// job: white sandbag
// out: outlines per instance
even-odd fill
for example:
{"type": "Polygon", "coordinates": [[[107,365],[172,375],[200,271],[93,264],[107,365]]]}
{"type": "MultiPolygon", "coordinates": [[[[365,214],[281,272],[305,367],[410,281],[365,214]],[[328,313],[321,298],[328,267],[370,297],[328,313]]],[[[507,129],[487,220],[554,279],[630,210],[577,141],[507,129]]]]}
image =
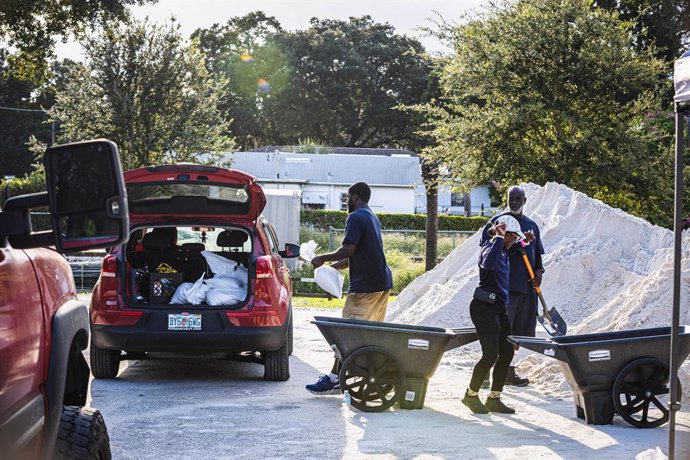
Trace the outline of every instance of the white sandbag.
{"type": "Polygon", "coordinates": [[[342,289],[344,281],[344,275],[340,273],[337,269],[327,265],[320,266],[314,270],[314,277],[317,284],[320,288],[337,298],[341,298],[342,294],[342,289]]]}
{"type": "Polygon", "coordinates": [[[300,258],[308,262],[310,262],[315,257],[318,246],[314,240],[308,240],[310,241],[300,244],[300,258]]]}
{"type": "Polygon", "coordinates": [[[240,280],[241,280],[243,286],[247,286],[248,284],[248,269],[242,265],[238,265],[232,275],[240,280]]]}
{"type": "Polygon", "coordinates": [[[231,305],[241,302],[246,296],[246,291],[244,288],[224,289],[212,288],[207,291],[206,296],[206,303],[213,306],[226,305],[231,305]]]}
{"type": "Polygon", "coordinates": [[[209,251],[202,251],[201,253],[204,257],[210,269],[214,274],[219,275],[232,275],[236,268],[238,264],[233,260],[226,259],[226,258],[209,251]]]}
{"type": "Polygon", "coordinates": [[[241,278],[241,276],[221,276],[217,275],[212,278],[204,280],[205,282],[210,288],[217,289],[243,288],[246,284],[246,281],[241,278]]]}
{"type": "Polygon", "coordinates": [[[205,300],[207,291],[209,290],[209,286],[204,283],[204,273],[201,276],[186,293],[187,303],[194,305],[199,305],[205,300]]]}
{"type": "Polygon", "coordinates": [[[190,282],[186,282],[179,285],[176,290],[172,298],[171,299],[170,304],[187,304],[187,293],[192,287],[195,284],[190,282]]]}

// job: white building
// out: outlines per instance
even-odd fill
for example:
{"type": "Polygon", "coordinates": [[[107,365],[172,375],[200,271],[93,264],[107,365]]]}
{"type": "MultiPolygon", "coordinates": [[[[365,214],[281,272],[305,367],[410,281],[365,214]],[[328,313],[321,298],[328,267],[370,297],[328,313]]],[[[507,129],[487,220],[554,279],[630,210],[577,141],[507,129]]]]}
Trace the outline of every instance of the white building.
{"type": "MultiPolygon", "coordinates": [[[[345,197],[349,186],[356,182],[365,182],[373,189],[369,205],[375,212],[404,213],[426,213],[426,197],[422,179],[419,158],[414,152],[396,149],[355,148],[335,147],[326,149],[329,153],[292,153],[293,147],[269,146],[256,151],[229,153],[233,161],[232,168],[244,171],[255,176],[264,189],[280,189],[301,191],[301,201],[303,207],[331,210],[346,210],[345,197]]],[[[439,190],[439,211],[454,214],[464,214],[463,194],[452,193],[446,186],[439,190]]],[[[485,209],[489,216],[490,200],[487,187],[477,187],[470,192],[472,215],[479,215],[485,209]]]]}
{"type": "MultiPolygon", "coordinates": [[[[372,188],[372,194],[369,204],[373,211],[395,213],[415,213],[416,200],[415,189],[421,181],[421,171],[418,158],[410,153],[380,154],[376,155],[331,153],[323,154],[289,153],[285,152],[254,152],[229,153],[233,161],[232,168],[244,171],[255,176],[263,189],[301,190],[302,206],[313,208],[331,210],[347,210],[345,197],[349,186],[356,182],[365,182],[372,188]]],[[[363,149],[367,150],[389,150],[387,149],[363,149]]]]}

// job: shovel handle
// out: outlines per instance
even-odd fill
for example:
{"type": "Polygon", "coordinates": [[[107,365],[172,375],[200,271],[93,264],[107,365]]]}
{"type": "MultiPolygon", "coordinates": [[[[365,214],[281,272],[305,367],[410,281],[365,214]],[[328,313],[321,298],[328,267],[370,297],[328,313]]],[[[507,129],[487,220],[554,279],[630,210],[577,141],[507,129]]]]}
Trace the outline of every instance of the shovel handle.
{"type": "MultiPolygon", "coordinates": [[[[527,255],[525,251],[523,249],[522,252],[522,257],[525,263],[527,269],[530,276],[530,281],[534,281],[535,280],[535,276],[527,255]]],[[[542,297],[541,296],[541,290],[539,286],[535,286],[535,289],[541,300],[544,307],[545,309],[544,301],[542,297]]]]}
{"type": "MultiPolygon", "coordinates": [[[[551,317],[542,294],[540,287],[535,285],[534,286],[538,296],[543,309],[544,316],[551,322],[551,317]]],[[[521,250],[521,254],[527,269],[530,276],[530,281],[535,281],[535,276],[527,255],[523,248],[521,250]]]]}

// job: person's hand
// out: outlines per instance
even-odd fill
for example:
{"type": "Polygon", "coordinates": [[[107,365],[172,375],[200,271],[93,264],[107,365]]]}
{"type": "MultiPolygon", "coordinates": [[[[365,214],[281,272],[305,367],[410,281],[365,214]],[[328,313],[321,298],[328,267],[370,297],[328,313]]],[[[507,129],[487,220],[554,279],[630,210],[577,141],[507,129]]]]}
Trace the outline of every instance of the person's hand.
{"type": "Polygon", "coordinates": [[[317,268],[323,265],[325,261],[323,257],[321,256],[315,256],[311,261],[312,264],[314,268],[317,268]]]}
{"type": "Polygon", "coordinates": [[[532,284],[535,288],[540,286],[542,282],[542,278],[543,274],[542,274],[541,270],[537,270],[534,274],[535,276],[534,280],[531,281],[532,284]]]}
{"type": "Polygon", "coordinates": [[[535,236],[533,230],[529,230],[525,232],[524,233],[526,238],[525,239],[526,243],[528,244],[532,241],[534,240],[535,236]]]}
{"type": "Polygon", "coordinates": [[[494,227],[495,231],[498,236],[504,237],[506,233],[506,225],[505,223],[501,223],[495,226],[494,227]]]}

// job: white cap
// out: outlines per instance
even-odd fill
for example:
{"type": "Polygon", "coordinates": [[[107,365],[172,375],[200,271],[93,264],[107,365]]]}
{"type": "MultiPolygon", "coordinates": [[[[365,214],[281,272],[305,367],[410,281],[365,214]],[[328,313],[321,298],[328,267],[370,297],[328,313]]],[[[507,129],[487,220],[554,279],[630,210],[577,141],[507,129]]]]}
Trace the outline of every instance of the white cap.
{"type": "Polygon", "coordinates": [[[514,233],[518,235],[522,239],[527,238],[521,230],[519,222],[511,215],[502,215],[495,220],[495,225],[505,224],[505,228],[506,232],[514,233]]]}

